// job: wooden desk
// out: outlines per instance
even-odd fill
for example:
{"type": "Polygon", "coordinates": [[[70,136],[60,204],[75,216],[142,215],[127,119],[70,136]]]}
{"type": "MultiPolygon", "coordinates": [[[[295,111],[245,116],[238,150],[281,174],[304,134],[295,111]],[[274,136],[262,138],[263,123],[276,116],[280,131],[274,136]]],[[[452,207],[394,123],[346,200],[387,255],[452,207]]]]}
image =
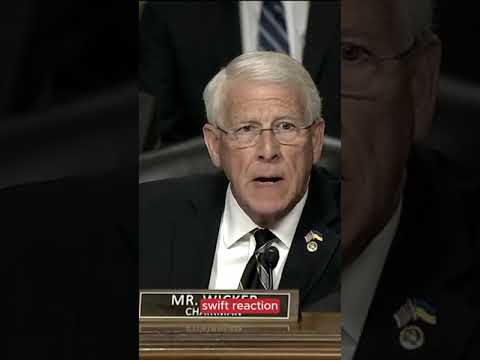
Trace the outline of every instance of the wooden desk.
{"type": "Polygon", "coordinates": [[[341,313],[303,313],[298,323],[260,323],[192,322],[186,323],[140,322],[139,345],[139,359],[243,359],[341,359],[341,313]]]}

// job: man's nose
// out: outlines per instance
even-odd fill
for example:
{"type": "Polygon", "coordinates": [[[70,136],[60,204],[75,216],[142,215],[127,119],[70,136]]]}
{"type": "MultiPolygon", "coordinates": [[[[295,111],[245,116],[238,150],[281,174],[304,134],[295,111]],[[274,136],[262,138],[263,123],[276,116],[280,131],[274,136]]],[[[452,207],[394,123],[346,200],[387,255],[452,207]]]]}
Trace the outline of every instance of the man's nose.
{"type": "Polygon", "coordinates": [[[271,160],[277,158],[279,155],[280,148],[280,144],[271,129],[263,130],[259,135],[257,146],[257,150],[258,158],[270,161],[271,160]]]}

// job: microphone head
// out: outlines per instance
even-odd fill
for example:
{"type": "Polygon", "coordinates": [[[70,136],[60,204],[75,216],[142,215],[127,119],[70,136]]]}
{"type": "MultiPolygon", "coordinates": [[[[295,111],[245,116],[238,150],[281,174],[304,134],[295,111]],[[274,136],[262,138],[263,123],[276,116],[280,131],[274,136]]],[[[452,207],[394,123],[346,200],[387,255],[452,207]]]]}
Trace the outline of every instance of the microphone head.
{"type": "Polygon", "coordinates": [[[264,254],[264,258],[267,265],[270,269],[274,269],[277,264],[279,260],[279,252],[277,248],[273,246],[271,246],[265,250],[264,254]]]}

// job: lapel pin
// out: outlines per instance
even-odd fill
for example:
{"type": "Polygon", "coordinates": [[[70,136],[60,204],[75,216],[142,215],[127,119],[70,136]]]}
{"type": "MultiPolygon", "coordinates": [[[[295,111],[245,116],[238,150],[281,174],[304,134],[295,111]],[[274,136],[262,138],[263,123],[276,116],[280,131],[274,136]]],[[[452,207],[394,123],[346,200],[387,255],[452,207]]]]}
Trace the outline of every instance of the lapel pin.
{"type": "Polygon", "coordinates": [[[418,298],[409,298],[406,302],[393,316],[398,328],[401,328],[406,325],[410,322],[419,319],[428,324],[432,325],[436,325],[437,320],[436,317],[436,308],[424,299],[418,298]]]}
{"type": "Polygon", "coordinates": [[[314,252],[318,250],[318,245],[317,241],[322,243],[323,239],[323,236],[319,233],[315,231],[311,230],[305,236],[307,250],[310,252],[314,252]]]}
{"type": "Polygon", "coordinates": [[[416,318],[415,312],[415,308],[412,300],[411,299],[407,299],[406,303],[399,308],[397,312],[393,315],[394,318],[398,328],[401,328],[416,318]]]}
{"type": "Polygon", "coordinates": [[[420,347],[424,344],[424,334],[421,328],[415,325],[407,325],[400,333],[399,340],[402,347],[407,350],[412,350],[416,349],[420,347]]]}
{"type": "Polygon", "coordinates": [[[436,325],[437,321],[436,314],[436,309],[434,306],[424,299],[418,298],[408,298],[405,304],[401,306],[397,312],[393,316],[398,328],[403,328],[400,332],[399,339],[400,344],[404,349],[411,350],[417,349],[423,345],[425,340],[425,336],[423,331],[419,326],[410,324],[408,324],[414,321],[419,320],[431,325],[436,325]]]}
{"type": "Polygon", "coordinates": [[[430,303],[427,300],[419,298],[413,298],[413,302],[415,309],[415,313],[416,319],[419,319],[428,324],[432,325],[436,325],[437,321],[436,314],[436,308],[430,303]]]}
{"type": "Polygon", "coordinates": [[[305,239],[308,243],[309,242],[313,240],[316,240],[322,242],[323,240],[323,236],[319,232],[312,230],[305,235],[305,239]]]}
{"type": "Polygon", "coordinates": [[[311,241],[307,243],[307,250],[310,252],[314,252],[318,250],[318,246],[316,242],[315,241],[311,241]]]}

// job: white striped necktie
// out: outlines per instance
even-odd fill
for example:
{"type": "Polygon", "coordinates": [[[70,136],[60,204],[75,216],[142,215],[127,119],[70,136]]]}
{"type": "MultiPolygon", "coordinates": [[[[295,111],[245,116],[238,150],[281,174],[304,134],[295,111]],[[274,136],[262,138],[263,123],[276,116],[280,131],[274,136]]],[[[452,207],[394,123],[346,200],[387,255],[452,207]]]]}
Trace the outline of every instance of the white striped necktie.
{"type": "Polygon", "coordinates": [[[262,51],[274,51],[289,54],[289,46],[284,7],[281,1],[263,1],[259,25],[258,42],[258,49],[262,51]]]}
{"type": "Polygon", "coordinates": [[[256,245],[255,251],[249,260],[242,275],[241,280],[239,285],[239,289],[270,289],[272,282],[265,262],[264,253],[276,239],[275,235],[267,229],[258,229],[254,234],[256,245]]]}

